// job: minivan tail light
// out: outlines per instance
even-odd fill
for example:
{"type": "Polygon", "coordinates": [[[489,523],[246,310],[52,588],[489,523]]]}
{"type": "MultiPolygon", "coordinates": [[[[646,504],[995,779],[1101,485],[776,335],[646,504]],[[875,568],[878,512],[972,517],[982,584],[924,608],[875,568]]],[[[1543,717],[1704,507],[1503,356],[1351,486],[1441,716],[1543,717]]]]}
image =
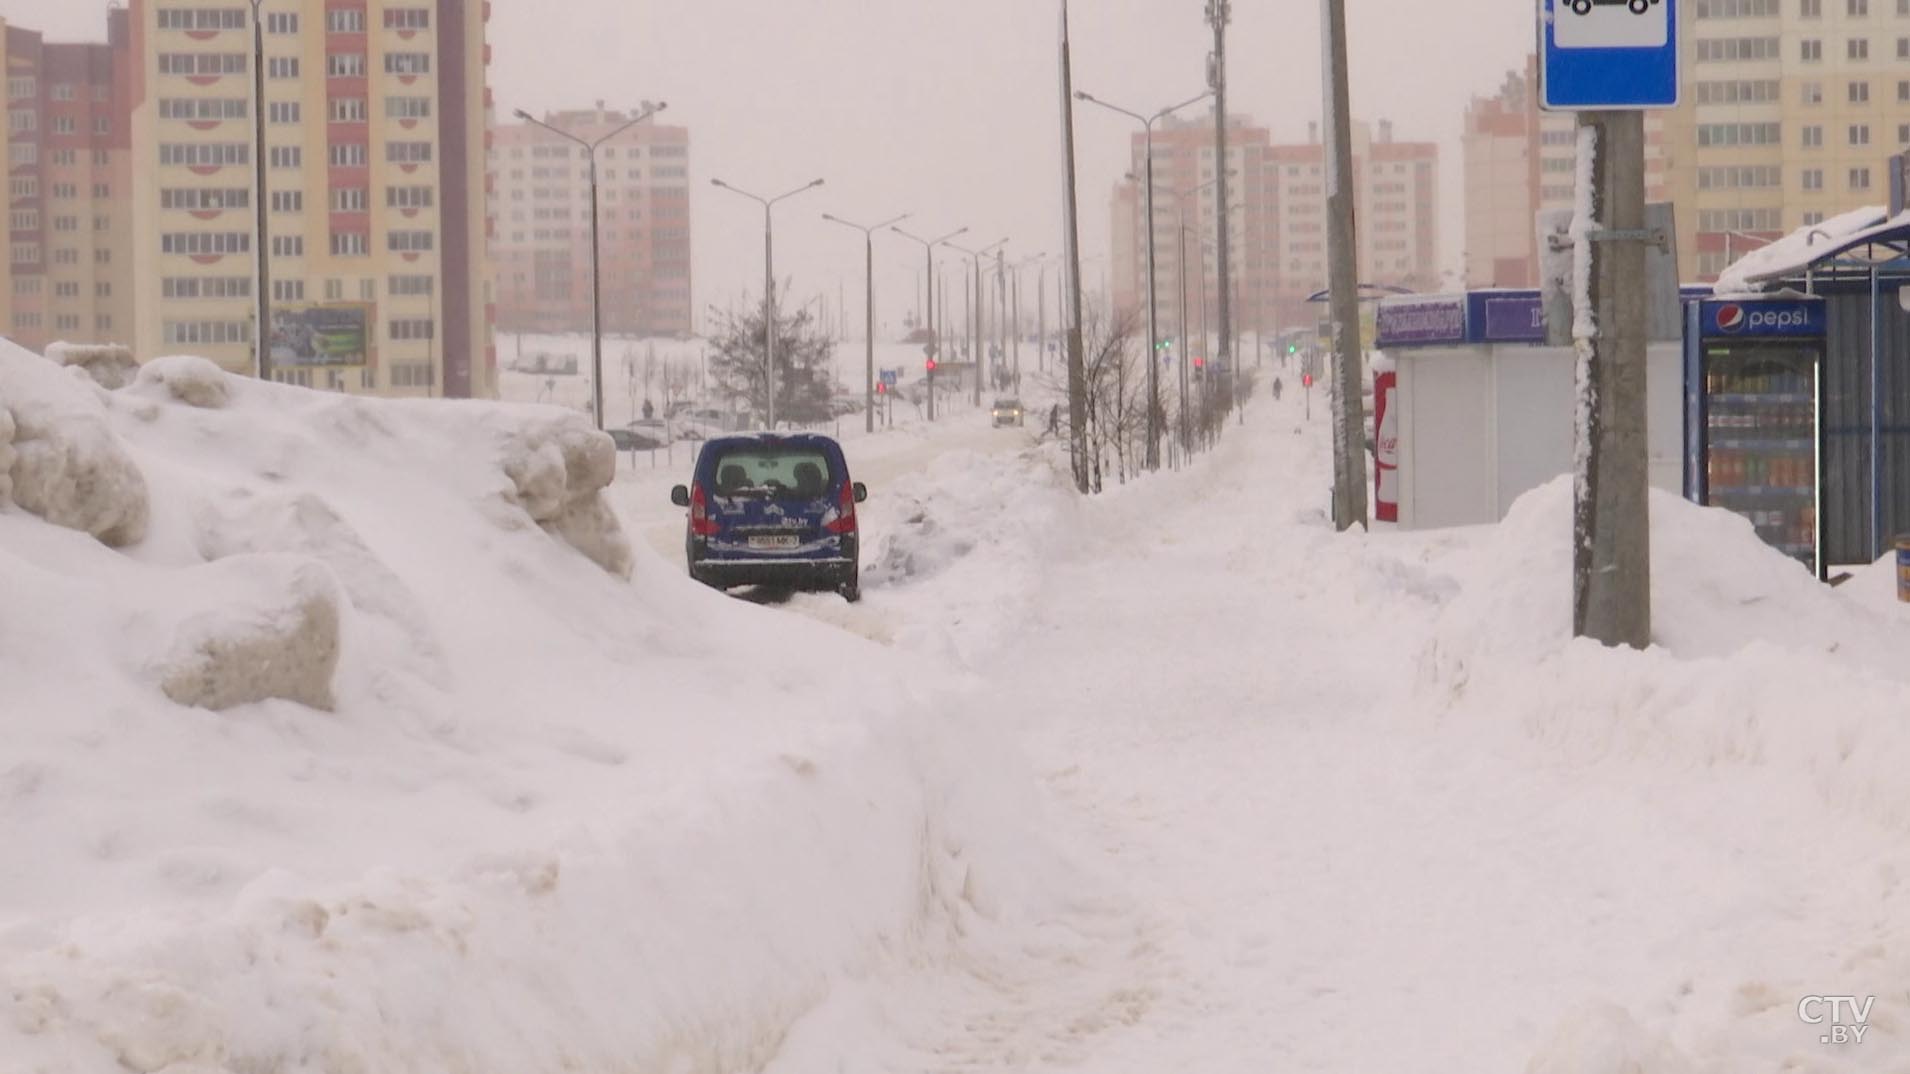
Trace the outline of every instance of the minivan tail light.
{"type": "Polygon", "coordinates": [[[853,483],[846,480],[842,483],[840,492],[837,517],[825,525],[825,529],[828,533],[841,535],[855,533],[857,529],[857,519],[856,515],[853,483]]]}
{"type": "Polygon", "coordinates": [[[703,487],[699,484],[693,487],[690,508],[690,528],[693,535],[707,537],[717,535],[719,525],[709,516],[707,495],[703,487]]]}

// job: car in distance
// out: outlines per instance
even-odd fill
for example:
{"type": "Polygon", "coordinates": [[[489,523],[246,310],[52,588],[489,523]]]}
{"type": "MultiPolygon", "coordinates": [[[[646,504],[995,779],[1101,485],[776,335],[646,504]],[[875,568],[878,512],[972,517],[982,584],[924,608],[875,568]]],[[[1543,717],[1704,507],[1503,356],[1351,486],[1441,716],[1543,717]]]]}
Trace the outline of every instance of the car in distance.
{"type": "Polygon", "coordinates": [[[995,399],[991,411],[992,422],[995,427],[1002,427],[1010,425],[1021,426],[1025,424],[1025,415],[1023,407],[1016,398],[995,399]]]}
{"type": "Polygon", "coordinates": [[[841,447],[833,438],[817,434],[753,434],[713,437],[702,444],[690,484],[672,489],[672,503],[687,508],[686,561],[692,579],[719,589],[742,585],[784,586],[811,591],[834,591],[852,603],[859,600],[859,529],[856,506],[867,499],[866,487],[851,479],[841,447]]]}

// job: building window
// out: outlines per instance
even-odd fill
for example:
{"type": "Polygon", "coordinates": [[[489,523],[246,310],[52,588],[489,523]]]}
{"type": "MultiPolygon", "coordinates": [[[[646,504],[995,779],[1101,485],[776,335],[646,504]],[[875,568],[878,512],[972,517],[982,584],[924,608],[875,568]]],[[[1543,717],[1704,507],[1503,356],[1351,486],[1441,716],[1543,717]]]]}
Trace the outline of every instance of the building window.
{"type": "Polygon", "coordinates": [[[1869,82],[1854,81],[1848,84],[1848,100],[1850,104],[1857,105],[1868,104],[1870,99],[1869,82]]]}
{"type": "Polygon", "coordinates": [[[305,282],[299,279],[282,280],[273,280],[272,288],[274,302],[303,302],[305,298],[305,282]]]}
{"type": "Polygon", "coordinates": [[[333,256],[342,257],[369,256],[369,236],[362,232],[334,232],[331,236],[331,252],[333,256]]]}
{"type": "Polygon", "coordinates": [[[169,345],[190,344],[214,344],[245,343],[251,340],[250,323],[246,321],[165,321],[163,331],[164,342],[169,345]]]}
{"type": "Polygon", "coordinates": [[[1822,82],[1803,82],[1801,89],[1801,95],[1802,103],[1807,106],[1814,106],[1821,105],[1823,98],[1823,87],[1822,82]]]}
{"type": "Polygon", "coordinates": [[[338,123],[361,123],[367,121],[366,101],[362,98],[334,98],[331,103],[331,121],[338,123]]]}
{"type": "Polygon", "coordinates": [[[1871,186],[1871,169],[1867,167],[1852,167],[1849,172],[1849,188],[1853,191],[1868,191],[1871,186]]]}
{"type": "Polygon", "coordinates": [[[1807,191],[1821,191],[1824,187],[1824,174],[1822,169],[1811,168],[1802,170],[1802,188],[1807,191]]]}
{"type": "Polygon", "coordinates": [[[1801,43],[1801,49],[1800,58],[1802,62],[1822,62],[1822,41],[1818,39],[1804,39],[1801,43]]]}
{"type": "Polygon", "coordinates": [[[432,159],[432,146],[430,142],[421,141],[387,142],[387,163],[408,164],[429,163],[432,159]]]}
{"type": "Polygon", "coordinates": [[[430,28],[430,11],[425,8],[387,8],[383,14],[384,28],[390,30],[426,30],[430,28]]]}
{"type": "Polygon", "coordinates": [[[272,241],[272,257],[277,258],[298,258],[304,256],[303,236],[273,236],[272,241]]]}
{"type": "Polygon", "coordinates": [[[266,32],[272,34],[295,34],[299,32],[299,15],[294,12],[273,12],[266,15],[266,32]]]}
{"type": "Polygon", "coordinates": [[[69,116],[57,116],[52,119],[51,133],[58,135],[71,135],[77,133],[77,125],[75,119],[69,116]]]}
{"type": "Polygon", "coordinates": [[[364,9],[337,9],[327,12],[327,24],[328,32],[336,34],[361,34],[365,32],[364,9]]]}
{"type": "Polygon", "coordinates": [[[1800,17],[1809,18],[1822,18],[1822,0],[1800,0],[1800,17]]]}
{"type": "Polygon", "coordinates": [[[399,96],[386,98],[386,117],[392,119],[428,119],[432,114],[430,98],[426,97],[399,96]]]}
{"type": "Polygon", "coordinates": [[[1868,38],[1852,38],[1847,41],[1847,59],[1851,61],[1866,61],[1869,55],[1868,38]]]}
{"type": "Polygon", "coordinates": [[[159,163],[163,166],[215,167],[243,165],[250,163],[250,146],[245,143],[189,143],[183,144],[161,143],[159,163]]]}
{"type": "MultiPolygon", "coordinates": [[[[38,180],[33,177],[14,177],[9,180],[10,197],[17,199],[37,197],[38,191],[38,180]]],[[[68,192],[65,196],[70,198],[75,196],[75,188],[68,184],[54,184],[54,198],[61,197],[60,191],[63,186],[68,192]]]]}
{"type": "Polygon", "coordinates": [[[7,79],[7,95],[9,100],[31,100],[37,96],[37,88],[36,79],[31,76],[14,76],[7,79]]]}
{"type": "Polygon", "coordinates": [[[1864,17],[1868,15],[1868,0],[1847,0],[1847,14],[1852,17],[1864,17]]]}
{"type": "Polygon", "coordinates": [[[1866,146],[1870,144],[1870,127],[1866,124],[1853,124],[1848,129],[1848,143],[1853,146],[1866,146]]]}
{"type": "Polygon", "coordinates": [[[162,75],[193,76],[203,77],[242,74],[248,70],[247,57],[245,53],[161,53],[158,58],[158,73],[162,75]]]}
{"type": "Polygon", "coordinates": [[[169,277],[162,279],[162,297],[169,299],[221,299],[250,298],[253,294],[251,277],[241,276],[229,277],[169,277]]]}
{"type": "Polygon", "coordinates": [[[1697,143],[1700,148],[1745,145],[1773,145],[1781,142],[1781,124],[1774,122],[1761,123],[1723,124],[1700,124],[1697,128],[1697,143]]]}
{"type": "Polygon", "coordinates": [[[416,52],[391,52],[384,55],[384,68],[386,73],[400,76],[423,75],[430,73],[430,58],[428,53],[416,52]]]}
{"type": "Polygon", "coordinates": [[[250,190],[245,188],[217,189],[181,189],[161,188],[161,210],[176,210],[196,212],[216,212],[231,209],[246,209],[250,203],[250,190]]]}
{"type": "Polygon", "coordinates": [[[298,57],[270,57],[267,61],[268,78],[281,80],[296,79],[300,77],[300,62],[298,57]]]}
{"type": "Polygon", "coordinates": [[[335,143],[330,146],[330,162],[333,167],[344,168],[362,168],[368,165],[368,146],[364,143],[335,143]]]}
{"type": "Polygon", "coordinates": [[[243,120],[249,116],[249,102],[243,98],[162,98],[159,102],[159,115],[161,119],[206,122],[230,120],[243,120]]]}
{"type": "Polygon", "coordinates": [[[388,327],[388,338],[393,342],[427,340],[435,339],[435,324],[430,318],[399,318],[390,321],[388,327]]]}
{"type": "Polygon", "coordinates": [[[388,294],[394,297],[408,297],[429,296],[434,293],[434,277],[427,275],[395,275],[389,277],[387,286],[388,294]]]}
{"type": "Polygon", "coordinates": [[[393,230],[388,233],[388,250],[395,252],[428,252],[434,248],[433,232],[426,230],[393,230]]]}
{"type": "Polygon", "coordinates": [[[395,388],[428,388],[433,386],[434,381],[432,363],[412,361],[413,362],[395,361],[391,363],[391,386],[395,388]]]}
{"type": "Polygon", "coordinates": [[[216,256],[247,253],[251,248],[251,236],[249,232],[187,232],[162,234],[162,253],[171,255],[216,256]]]}
{"type": "Polygon", "coordinates": [[[1699,231],[1704,232],[1746,231],[1751,232],[1780,230],[1781,212],[1774,208],[1752,209],[1707,210],[1699,212],[1699,231]]]}
{"type": "Polygon", "coordinates": [[[302,110],[300,101],[282,101],[280,102],[270,102],[268,106],[268,121],[275,124],[295,124],[300,122],[302,110]]]}
{"type": "Polygon", "coordinates": [[[1897,141],[1900,146],[1910,146],[1910,124],[1899,124],[1897,132],[1897,141]]]}
{"type": "Polygon", "coordinates": [[[367,189],[361,187],[357,188],[335,188],[332,192],[332,208],[334,212],[347,213],[362,213],[368,211],[369,202],[367,189]]]}
{"type": "Polygon", "coordinates": [[[275,169],[297,169],[302,167],[302,147],[296,146],[274,146],[269,149],[269,165],[275,169]]]}
{"type": "Polygon", "coordinates": [[[9,112],[8,121],[8,129],[10,134],[21,134],[37,130],[38,113],[31,109],[14,109],[9,112]]]}
{"type": "MultiPolygon", "coordinates": [[[[57,215],[52,218],[52,230],[56,233],[72,233],[79,231],[79,217],[72,215],[57,215]]],[[[33,230],[33,228],[21,228],[16,226],[16,230],[33,230]]]]}
{"type": "Polygon", "coordinates": [[[246,28],[246,13],[242,7],[226,8],[162,9],[156,12],[158,30],[201,31],[237,30],[246,28]]]}
{"type": "Polygon", "coordinates": [[[1819,125],[1807,125],[1802,128],[1801,139],[1802,146],[1806,148],[1820,148],[1823,144],[1823,127],[1819,125]]]}
{"type": "Polygon", "coordinates": [[[434,190],[429,186],[387,187],[387,207],[398,209],[417,209],[430,208],[434,201],[434,190]]]}
{"type": "Polygon", "coordinates": [[[332,53],[327,56],[327,76],[333,78],[354,77],[363,77],[365,73],[365,56],[361,53],[332,53]]]}
{"type": "Polygon", "coordinates": [[[275,191],[271,193],[271,210],[275,213],[299,213],[303,211],[303,192],[299,190],[275,191]]]}

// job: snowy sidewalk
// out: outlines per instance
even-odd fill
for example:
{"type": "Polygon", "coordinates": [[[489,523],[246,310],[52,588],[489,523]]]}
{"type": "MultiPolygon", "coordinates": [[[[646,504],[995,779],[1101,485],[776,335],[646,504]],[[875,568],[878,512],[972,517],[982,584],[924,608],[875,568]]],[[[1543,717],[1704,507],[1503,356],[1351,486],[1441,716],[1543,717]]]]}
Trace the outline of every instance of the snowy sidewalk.
{"type": "MultiPolygon", "coordinates": [[[[1076,899],[1077,914],[1026,929],[1014,959],[997,934],[953,944],[950,964],[891,969],[835,1000],[799,1034],[774,1072],[1081,1068],[1097,1071],[1523,1071],[1562,1025],[1646,1055],[1648,1035],[1580,1012],[1613,1003],[1707,1057],[1716,1025],[1798,1003],[1796,979],[1863,948],[1876,963],[1904,917],[1882,914],[1910,860],[1886,832],[1803,801],[1754,770],[1703,771],[1648,763],[1570,765],[1521,733],[1518,713],[1491,727],[1438,715],[1418,687],[1421,650],[1456,582],[1421,563],[1464,535],[1336,537],[1303,505],[1321,502],[1311,476],[1326,473],[1323,422],[1295,436],[1298,408],[1262,406],[1201,470],[1112,495],[1093,512],[1094,534],[1071,560],[1052,563],[1033,620],[1006,646],[969,718],[1018,725],[1057,803],[1054,827],[1076,830],[1109,895],[1076,899]]],[[[1758,1024],[1772,1039],[1759,1056],[1789,1055],[1798,1070],[1885,1069],[1897,1047],[1887,1039],[1856,1052],[1820,1048],[1815,1027],[1771,1017],[1758,1024]]],[[[1561,1044],[1558,1070],[1600,1070],[1578,1045],[1561,1044]]]]}

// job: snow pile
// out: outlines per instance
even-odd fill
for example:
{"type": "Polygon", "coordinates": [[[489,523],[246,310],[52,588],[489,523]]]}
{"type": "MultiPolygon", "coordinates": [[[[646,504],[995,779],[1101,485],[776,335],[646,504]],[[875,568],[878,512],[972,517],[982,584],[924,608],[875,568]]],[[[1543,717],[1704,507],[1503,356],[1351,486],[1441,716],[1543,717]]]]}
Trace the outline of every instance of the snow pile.
{"type": "Polygon", "coordinates": [[[59,365],[80,370],[101,387],[111,390],[119,389],[131,384],[139,368],[130,350],[123,345],[81,345],[62,343],[55,343],[46,348],[46,357],[59,365]]]}
{"type": "Polygon", "coordinates": [[[33,354],[0,339],[0,411],[11,415],[0,423],[0,442],[10,442],[11,450],[0,456],[10,477],[7,490],[13,502],[52,523],[90,534],[111,547],[138,543],[146,533],[149,509],[146,481],[107,424],[104,394],[83,375],[69,377],[33,354]]]}
{"type": "Polygon", "coordinates": [[[1669,1043],[1641,1028],[1627,1012],[1613,1006],[1597,1006],[1562,1022],[1544,1051],[1526,1067],[1527,1074],[1694,1074],[1693,1068],[1669,1043]]]}
{"type": "Polygon", "coordinates": [[[888,497],[872,499],[865,513],[873,540],[863,556],[864,599],[904,623],[896,632],[896,642],[914,651],[950,657],[972,668],[1009,632],[1036,591],[1048,560],[1066,553],[1071,530],[1080,523],[1078,498],[1072,491],[1065,468],[1052,453],[1028,449],[1015,454],[993,455],[959,452],[941,455],[922,475],[888,497]]]}
{"type": "Polygon", "coordinates": [[[1887,231],[1910,223],[1910,213],[1892,220],[1884,206],[1871,206],[1848,211],[1817,224],[1801,227],[1773,242],[1753,249],[1724,269],[1713,289],[1714,294],[1724,296],[1752,294],[1774,281],[1802,275],[1808,267],[1832,249],[1871,232],[1887,231]]]}
{"type": "Polygon", "coordinates": [[[632,568],[621,530],[600,502],[609,444],[574,413],[538,407],[354,399],[212,374],[191,358],[151,362],[127,389],[108,392],[38,356],[0,345],[0,424],[17,423],[11,472],[20,507],[53,502],[79,531],[0,504],[0,846],[33,868],[0,870],[0,1056],[8,1073],[458,1070],[479,1074],[611,1069],[723,1071],[761,1067],[797,1019],[841,981],[962,938],[1046,918],[1070,883],[1064,861],[1027,830],[1034,811],[984,732],[943,718],[938,671],[797,618],[726,600],[671,573],[632,568]]]}
{"type": "Polygon", "coordinates": [[[1487,719],[1515,713],[1525,731],[1581,760],[1622,758],[1653,764],[1752,764],[1796,782],[1798,793],[1858,810],[1876,821],[1910,833],[1910,787],[1899,775],[1910,762],[1910,667],[1900,656],[1910,642],[1910,623],[1883,615],[1816,581],[1804,567],[1761,542],[1746,519],[1653,492],[1653,649],[1640,654],[1570,639],[1571,479],[1561,478],[1519,499],[1505,521],[1453,566],[1466,583],[1438,620],[1421,662],[1422,683],[1448,710],[1487,719]]]}

